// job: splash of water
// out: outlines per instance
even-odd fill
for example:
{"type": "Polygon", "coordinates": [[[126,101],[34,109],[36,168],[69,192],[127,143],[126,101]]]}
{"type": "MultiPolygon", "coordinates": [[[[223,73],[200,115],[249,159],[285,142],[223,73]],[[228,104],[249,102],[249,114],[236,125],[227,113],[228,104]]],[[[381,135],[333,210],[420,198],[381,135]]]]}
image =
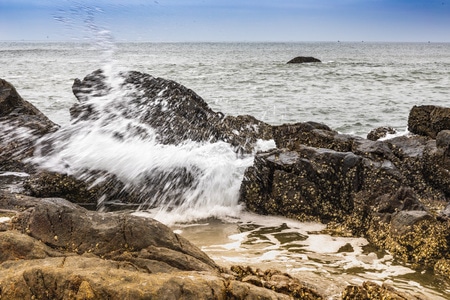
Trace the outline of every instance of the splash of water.
{"type": "MultiPolygon", "coordinates": [[[[85,180],[89,179],[98,183],[109,179],[98,174],[114,175],[124,186],[124,190],[129,194],[133,194],[142,209],[151,209],[157,219],[166,223],[172,223],[176,221],[190,221],[201,218],[212,217],[237,216],[242,208],[238,203],[239,188],[245,169],[253,163],[253,155],[238,155],[231,145],[222,141],[212,143],[208,141],[200,142],[188,139],[176,144],[161,143],[157,133],[153,127],[140,121],[142,116],[151,111],[150,107],[144,107],[138,98],[145,96],[135,86],[124,84],[124,77],[105,73],[108,87],[107,94],[97,90],[83,98],[83,107],[95,112],[88,118],[82,113],[68,125],[53,133],[42,138],[38,143],[32,162],[42,168],[56,172],[68,174],[85,180]]],[[[168,103],[162,93],[158,93],[158,105],[168,103]]],[[[99,199],[101,208],[104,203],[104,197],[99,199]]],[[[168,119],[166,126],[173,126],[168,119]]]]}

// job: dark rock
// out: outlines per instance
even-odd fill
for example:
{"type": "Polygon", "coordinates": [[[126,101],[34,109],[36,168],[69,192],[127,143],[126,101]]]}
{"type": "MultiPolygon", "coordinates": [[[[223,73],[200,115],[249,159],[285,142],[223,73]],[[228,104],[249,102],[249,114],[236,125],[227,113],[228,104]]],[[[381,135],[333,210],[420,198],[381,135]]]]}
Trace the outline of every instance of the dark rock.
{"type": "Polygon", "coordinates": [[[73,86],[73,92],[80,102],[71,108],[71,115],[75,122],[90,120],[96,120],[102,117],[107,122],[114,122],[118,114],[125,118],[137,121],[139,125],[134,125],[124,133],[119,132],[115,135],[120,139],[127,135],[131,135],[144,137],[148,136],[144,125],[149,125],[156,130],[158,141],[165,144],[176,144],[188,140],[213,142],[221,140],[229,143],[234,146],[240,151],[252,152],[257,139],[272,139],[271,126],[260,121],[250,116],[226,117],[220,112],[214,112],[203,99],[191,90],[173,81],[154,77],[147,74],[133,71],[120,73],[116,79],[121,82],[118,87],[125,96],[123,100],[116,103],[107,109],[100,108],[91,100],[108,95],[112,97],[112,88],[107,82],[107,78],[102,71],[98,70],[85,77],[82,81],[76,79],[73,86]]]}
{"type": "Polygon", "coordinates": [[[450,108],[448,108],[430,105],[424,105],[422,106],[414,106],[411,110],[408,119],[408,130],[413,133],[421,135],[428,136],[435,139],[438,133],[443,130],[450,130],[450,108]]]}
{"type": "Polygon", "coordinates": [[[30,103],[24,100],[18,93],[12,84],[0,78],[0,129],[1,133],[0,138],[0,170],[20,172],[25,171],[32,172],[34,169],[30,165],[25,163],[24,159],[28,158],[33,155],[35,141],[43,135],[57,130],[58,126],[51,121],[30,103]]]}
{"type": "Polygon", "coordinates": [[[318,59],[313,57],[309,57],[299,56],[294,58],[289,61],[288,60],[288,64],[297,63],[307,63],[322,62],[318,59]]]}
{"type": "Polygon", "coordinates": [[[346,135],[342,135],[323,124],[314,122],[306,122],[304,123],[286,124],[278,126],[273,126],[273,138],[275,141],[277,148],[286,148],[293,151],[305,145],[308,146],[320,148],[325,148],[342,152],[351,151],[353,142],[357,137],[346,135]]]}
{"type": "Polygon", "coordinates": [[[391,236],[402,236],[409,232],[409,231],[413,229],[413,226],[424,220],[429,220],[433,217],[428,213],[424,211],[401,211],[394,215],[391,221],[391,236]]]}
{"type": "Polygon", "coordinates": [[[381,141],[373,141],[349,135],[341,135],[322,124],[308,123],[287,124],[273,127],[276,144],[279,149],[258,153],[255,158],[254,165],[247,169],[241,187],[240,201],[245,202],[248,209],[261,214],[283,215],[300,220],[314,220],[328,223],[328,229],[335,234],[365,236],[373,245],[391,252],[395,257],[416,267],[433,267],[437,260],[447,256],[450,250],[448,228],[448,218],[442,213],[439,217],[435,215],[448,201],[449,174],[446,154],[443,149],[447,147],[445,130],[439,137],[441,148],[436,147],[436,142],[429,137],[423,136],[403,136],[381,141]]]}
{"type": "Polygon", "coordinates": [[[302,220],[319,220],[323,221],[336,220],[349,213],[353,207],[351,195],[361,189],[363,168],[362,158],[351,153],[340,152],[303,146],[296,151],[276,150],[266,153],[256,154],[254,166],[247,169],[241,188],[241,201],[245,201],[247,208],[261,214],[278,214],[302,220]]]}
{"type": "Polygon", "coordinates": [[[436,137],[436,147],[443,150],[446,156],[450,156],[450,130],[443,130],[439,132],[436,137]]]}
{"type": "MultiPolygon", "coordinates": [[[[429,141],[425,147],[422,159],[423,161],[423,175],[430,185],[438,189],[442,190],[445,194],[450,196],[450,154],[447,148],[442,147],[437,147],[437,141],[429,141]]],[[[440,141],[440,146],[444,143],[441,139],[440,141]]]]}
{"type": "MultiPolygon", "coordinates": [[[[258,120],[251,116],[224,116],[211,110],[206,102],[193,91],[173,81],[154,77],[140,72],[126,72],[116,75],[115,80],[119,85],[112,87],[103,71],[99,70],[88,75],[82,80],[74,80],[73,91],[79,102],[71,108],[73,125],[70,129],[63,128],[55,135],[48,137],[40,146],[41,156],[49,156],[60,151],[55,146],[61,140],[69,139],[81,129],[97,126],[120,141],[126,142],[130,139],[157,139],[160,144],[178,144],[191,140],[201,142],[212,142],[223,141],[232,145],[238,154],[247,154],[254,151],[256,143],[259,139],[268,140],[272,139],[272,126],[258,120]],[[128,124],[124,129],[109,125],[120,120],[128,124]],[[102,101],[110,101],[106,106],[102,101]]],[[[184,200],[184,192],[188,189],[194,188],[198,182],[195,168],[188,170],[184,168],[173,168],[169,170],[153,170],[141,175],[142,179],[131,184],[122,182],[115,176],[103,170],[78,170],[72,175],[45,172],[31,176],[25,185],[26,194],[38,197],[62,197],[77,203],[89,203],[96,209],[96,203],[100,201],[99,207],[117,207],[121,204],[142,204],[142,208],[158,206],[162,202],[178,205],[184,200]],[[167,187],[169,182],[170,191],[167,187]]]]}
{"type": "Polygon", "coordinates": [[[396,132],[396,130],[391,127],[380,127],[373,130],[367,135],[367,139],[374,141],[376,141],[387,136],[387,134],[395,134],[396,132]]]}
{"type": "Polygon", "coordinates": [[[261,285],[268,289],[291,297],[291,299],[323,299],[323,296],[318,293],[309,285],[285,273],[275,270],[270,269],[265,271],[248,267],[238,266],[236,265],[231,267],[231,271],[232,271],[237,280],[241,280],[243,282],[253,282],[257,285],[261,285]]]}

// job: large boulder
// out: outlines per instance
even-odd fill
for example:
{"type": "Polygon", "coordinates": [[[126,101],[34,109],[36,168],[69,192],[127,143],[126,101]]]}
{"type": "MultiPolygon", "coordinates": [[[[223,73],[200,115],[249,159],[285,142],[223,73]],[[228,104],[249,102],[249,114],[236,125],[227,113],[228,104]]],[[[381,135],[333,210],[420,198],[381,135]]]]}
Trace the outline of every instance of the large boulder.
{"type": "Polygon", "coordinates": [[[4,193],[0,195],[0,208],[5,209],[15,209],[22,207],[23,211],[18,212],[12,224],[12,229],[22,232],[52,248],[76,254],[91,253],[100,257],[109,258],[118,260],[123,256],[127,256],[135,264],[143,268],[148,268],[153,265],[157,268],[173,268],[181,270],[188,270],[209,271],[218,269],[212,260],[186,240],[172,232],[169,228],[156,221],[133,216],[126,213],[99,213],[86,210],[61,198],[47,198],[41,199],[4,193]],[[153,261],[158,261],[164,266],[159,266],[153,261]]]}
{"type": "MultiPolygon", "coordinates": [[[[100,135],[125,143],[134,143],[138,140],[144,143],[173,144],[178,145],[191,141],[203,143],[226,142],[239,155],[247,155],[255,151],[256,142],[261,139],[268,140],[272,139],[272,127],[251,116],[225,116],[219,112],[214,112],[203,99],[193,91],[173,81],[138,72],[124,72],[108,76],[100,69],[86,76],[83,80],[76,79],[72,88],[78,101],[70,110],[72,120],[71,126],[60,130],[54,135],[48,136],[39,146],[41,158],[57,156],[65,149],[57,146],[62,141],[69,141],[79,135],[88,134],[90,130],[98,130],[100,135]]],[[[25,185],[26,194],[38,197],[62,197],[78,203],[95,203],[102,198],[102,204],[121,203],[139,204],[153,206],[162,202],[179,203],[183,201],[184,193],[197,185],[200,171],[193,167],[174,166],[169,168],[162,168],[143,171],[139,178],[130,183],[122,181],[119,177],[103,169],[73,168],[70,175],[65,173],[48,172],[32,175],[25,185]]],[[[67,169],[72,167],[66,160],[67,169]]]]}
{"type": "MultiPolygon", "coordinates": [[[[250,116],[226,117],[220,112],[214,112],[204,100],[193,91],[174,81],[155,77],[148,74],[133,71],[119,73],[115,78],[119,83],[112,87],[109,79],[102,70],[98,70],[86,76],[83,80],[76,79],[73,85],[73,91],[79,102],[71,108],[71,115],[73,119],[80,121],[107,117],[106,122],[114,122],[118,113],[128,119],[132,119],[138,123],[133,128],[129,128],[129,133],[144,137],[148,134],[145,129],[146,124],[156,131],[158,141],[165,144],[178,144],[187,140],[203,142],[213,142],[221,140],[229,143],[238,149],[251,153],[258,138],[267,140],[272,138],[271,126],[250,116]],[[101,110],[92,100],[101,97],[114,97],[119,90],[122,101],[115,102],[105,110],[101,110]]],[[[123,133],[118,133],[117,138],[123,138],[123,133]]]]}

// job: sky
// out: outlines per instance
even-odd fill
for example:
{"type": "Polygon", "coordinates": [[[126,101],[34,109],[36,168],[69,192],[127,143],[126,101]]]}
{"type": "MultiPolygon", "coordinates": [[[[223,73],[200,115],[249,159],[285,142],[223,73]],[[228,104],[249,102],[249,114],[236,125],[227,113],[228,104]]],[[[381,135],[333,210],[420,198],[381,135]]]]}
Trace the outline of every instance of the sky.
{"type": "Polygon", "coordinates": [[[80,0],[0,0],[0,41],[80,41],[92,39],[99,35],[108,35],[113,41],[178,42],[228,42],[255,41],[278,42],[327,41],[427,42],[450,42],[450,0],[257,0],[98,0],[94,1],[80,0]]]}

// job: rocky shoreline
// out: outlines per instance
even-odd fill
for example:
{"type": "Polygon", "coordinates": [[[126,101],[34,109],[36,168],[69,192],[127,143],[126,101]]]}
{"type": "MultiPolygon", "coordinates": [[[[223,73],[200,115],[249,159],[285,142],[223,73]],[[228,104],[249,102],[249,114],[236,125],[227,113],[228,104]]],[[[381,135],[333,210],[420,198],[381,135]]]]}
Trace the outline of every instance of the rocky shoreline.
{"type": "MultiPolygon", "coordinates": [[[[282,215],[302,221],[311,220],[327,223],[329,233],[339,235],[362,236],[379,249],[387,250],[399,260],[421,270],[434,270],[436,276],[450,282],[450,210],[447,206],[450,194],[450,107],[418,106],[411,108],[408,125],[412,135],[380,140],[386,133],[393,133],[391,128],[380,128],[369,134],[369,139],[340,134],[325,125],[312,122],[271,126],[249,116],[225,116],[210,109],[206,102],[192,91],[175,82],[136,72],[119,74],[123,81],[121,85],[134,99],[125,107],[119,107],[126,116],[136,121],[126,134],[145,136],[147,125],[159,132],[160,143],[179,144],[186,140],[205,142],[224,141],[234,146],[237,156],[252,152],[258,139],[274,139],[278,148],[256,154],[254,165],[247,169],[240,193],[240,199],[249,210],[262,214],[282,215]]],[[[30,177],[3,176],[0,189],[0,299],[155,299],[326,299],[330,295],[325,295],[305,279],[301,280],[275,270],[264,271],[241,266],[226,269],[217,265],[195,246],[160,223],[121,212],[100,212],[84,209],[102,197],[126,203],[140,203],[145,196],[155,192],[153,188],[144,190],[126,186],[116,177],[98,170],[83,178],[60,173],[37,170],[27,159],[33,155],[38,139],[48,133],[56,132],[60,129],[28,102],[23,100],[12,85],[0,78],[0,171],[27,173],[30,177]],[[108,179],[93,187],[93,181],[100,175],[108,179]],[[8,184],[15,184],[17,190],[8,189],[8,184]]],[[[111,89],[104,74],[97,71],[74,83],[73,91],[79,101],[71,110],[73,122],[80,123],[101,117],[104,112],[91,105],[90,98],[107,96],[111,89]]],[[[419,296],[396,291],[389,287],[367,282],[360,286],[348,286],[342,293],[341,299],[424,299],[419,296]]],[[[165,179],[182,178],[180,185],[192,184],[191,175],[181,169],[165,179]]],[[[54,139],[40,146],[40,151],[54,151],[54,139]]],[[[124,139],[123,132],[116,132],[117,139],[124,139]]],[[[163,182],[151,182],[157,186],[163,182]]],[[[106,119],[113,121],[114,115],[106,119]]]]}

